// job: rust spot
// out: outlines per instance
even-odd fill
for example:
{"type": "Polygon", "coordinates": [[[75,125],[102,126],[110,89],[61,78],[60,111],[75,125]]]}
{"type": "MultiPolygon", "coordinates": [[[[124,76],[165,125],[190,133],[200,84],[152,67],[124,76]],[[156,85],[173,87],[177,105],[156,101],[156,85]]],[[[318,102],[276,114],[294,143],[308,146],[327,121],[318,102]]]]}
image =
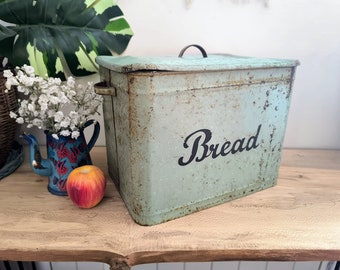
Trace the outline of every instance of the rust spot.
{"type": "Polygon", "coordinates": [[[268,100],[267,99],[263,107],[263,110],[266,110],[269,106],[270,105],[268,100]]]}
{"type": "Polygon", "coordinates": [[[129,78],[129,84],[133,84],[135,80],[135,78],[136,77],[132,76],[130,77],[129,78]]]}
{"type": "Polygon", "coordinates": [[[270,144],[272,144],[273,139],[276,129],[275,127],[274,127],[270,135],[270,144]]]}
{"type": "Polygon", "coordinates": [[[138,215],[141,215],[142,211],[142,206],[141,205],[137,203],[138,204],[134,205],[133,210],[134,213],[138,215]]]}
{"type": "Polygon", "coordinates": [[[137,130],[137,108],[135,104],[136,100],[136,95],[134,94],[130,94],[129,97],[129,114],[130,132],[131,136],[135,138],[135,136],[136,138],[138,133],[137,130]]]}

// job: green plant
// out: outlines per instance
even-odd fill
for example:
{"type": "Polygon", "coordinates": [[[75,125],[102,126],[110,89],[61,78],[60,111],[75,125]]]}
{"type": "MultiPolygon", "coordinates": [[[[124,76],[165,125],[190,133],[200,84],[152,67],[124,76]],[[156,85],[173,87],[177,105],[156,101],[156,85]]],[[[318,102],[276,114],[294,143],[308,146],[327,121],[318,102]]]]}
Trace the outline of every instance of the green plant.
{"type": "Polygon", "coordinates": [[[109,55],[113,53],[120,54],[125,50],[133,34],[128,22],[124,18],[122,12],[113,0],[0,0],[0,19],[8,25],[0,24],[0,55],[7,57],[10,63],[16,66],[27,64],[34,67],[37,74],[41,76],[59,77],[63,79],[69,76],[85,76],[97,72],[98,68],[94,60],[97,55],[109,55]]]}

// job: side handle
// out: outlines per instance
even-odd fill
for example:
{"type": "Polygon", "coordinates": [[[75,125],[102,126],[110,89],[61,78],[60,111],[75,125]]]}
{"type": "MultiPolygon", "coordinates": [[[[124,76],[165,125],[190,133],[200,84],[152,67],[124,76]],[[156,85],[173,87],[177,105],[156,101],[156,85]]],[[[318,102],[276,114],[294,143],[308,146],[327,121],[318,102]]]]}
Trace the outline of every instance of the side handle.
{"type": "Polygon", "coordinates": [[[95,84],[94,85],[94,89],[96,93],[102,95],[106,95],[117,96],[117,89],[114,87],[110,86],[104,81],[100,82],[99,82],[95,84]]]}

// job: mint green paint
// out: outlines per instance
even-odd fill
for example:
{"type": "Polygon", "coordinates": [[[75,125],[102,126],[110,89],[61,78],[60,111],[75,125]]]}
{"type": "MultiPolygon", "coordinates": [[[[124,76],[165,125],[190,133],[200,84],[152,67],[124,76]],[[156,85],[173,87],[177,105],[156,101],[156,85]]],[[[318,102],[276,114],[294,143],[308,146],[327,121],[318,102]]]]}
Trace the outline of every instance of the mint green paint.
{"type": "Polygon", "coordinates": [[[186,71],[208,71],[227,70],[264,68],[287,67],[293,67],[298,65],[298,61],[294,60],[271,59],[259,58],[243,57],[231,55],[224,55],[220,54],[218,55],[210,55],[206,58],[199,56],[184,56],[183,58],[170,56],[168,57],[135,57],[129,56],[123,57],[99,56],[96,61],[100,65],[106,68],[119,72],[129,72],[142,70],[186,71]]]}
{"type": "MultiPolygon", "coordinates": [[[[297,60],[264,59],[221,55],[211,55],[207,58],[188,56],[183,58],[171,57],[98,57],[97,62],[100,66],[101,77],[112,86],[114,96],[104,95],[104,114],[109,170],[111,176],[119,186],[120,192],[132,216],[137,223],[144,225],[152,225],[176,218],[271,187],[276,184],[291,95],[292,84],[297,60]]],[[[105,92],[97,89],[100,94],[105,92]]]]}

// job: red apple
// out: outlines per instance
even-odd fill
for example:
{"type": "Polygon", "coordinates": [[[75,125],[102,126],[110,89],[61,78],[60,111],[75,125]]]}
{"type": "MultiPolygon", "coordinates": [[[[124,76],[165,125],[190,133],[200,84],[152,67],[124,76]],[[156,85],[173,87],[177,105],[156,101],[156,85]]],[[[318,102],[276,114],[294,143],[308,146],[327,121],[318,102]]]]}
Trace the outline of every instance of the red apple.
{"type": "Polygon", "coordinates": [[[85,165],[74,169],[69,175],[66,184],[66,188],[68,195],[74,204],[81,208],[91,208],[97,205],[102,199],[104,195],[106,186],[106,179],[103,171],[99,168],[93,165],[85,165]]]}

